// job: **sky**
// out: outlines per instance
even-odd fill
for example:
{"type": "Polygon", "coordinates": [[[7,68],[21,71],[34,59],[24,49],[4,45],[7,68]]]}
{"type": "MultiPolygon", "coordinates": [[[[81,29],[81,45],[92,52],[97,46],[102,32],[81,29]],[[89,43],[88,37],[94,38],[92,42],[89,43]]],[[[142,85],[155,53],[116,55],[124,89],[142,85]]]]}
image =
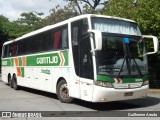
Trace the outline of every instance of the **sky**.
{"type": "Polygon", "coordinates": [[[62,7],[68,3],[62,0],[0,0],[0,15],[2,15],[6,17],[11,21],[18,20],[16,19],[20,18],[20,14],[24,12],[30,12],[34,11],[38,12],[42,12],[44,13],[44,17],[48,15],[49,15],[49,10],[53,8],[57,5],[61,5],[59,6],[62,7]]]}

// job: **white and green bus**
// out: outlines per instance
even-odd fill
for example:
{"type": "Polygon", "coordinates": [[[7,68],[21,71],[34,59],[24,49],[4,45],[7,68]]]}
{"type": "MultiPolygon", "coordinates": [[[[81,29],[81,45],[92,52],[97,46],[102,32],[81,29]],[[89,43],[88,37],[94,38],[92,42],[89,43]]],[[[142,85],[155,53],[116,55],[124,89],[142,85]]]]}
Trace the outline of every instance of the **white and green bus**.
{"type": "Polygon", "coordinates": [[[158,39],[153,36],[142,35],[135,21],[122,18],[107,16],[87,14],[89,15],[83,15],[77,16],[56,24],[48,26],[30,33],[11,41],[5,42],[2,49],[2,80],[10,85],[12,88],[16,89],[20,86],[41,90],[57,94],[58,97],[61,102],[71,102],[75,98],[92,102],[103,102],[123,100],[134,99],[146,96],[149,87],[148,66],[147,55],[157,53],[158,51],[158,39]],[[147,52],[145,47],[144,38],[152,39],[154,48],[152,52],[147,52]]]}

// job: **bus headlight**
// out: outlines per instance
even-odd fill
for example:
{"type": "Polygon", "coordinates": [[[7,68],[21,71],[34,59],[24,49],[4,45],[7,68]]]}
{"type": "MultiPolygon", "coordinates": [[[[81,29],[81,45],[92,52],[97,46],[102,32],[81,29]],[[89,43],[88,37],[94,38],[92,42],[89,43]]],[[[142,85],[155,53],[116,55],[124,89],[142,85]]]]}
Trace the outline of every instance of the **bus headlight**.
{"type": "Polygon", "coordinates": [[[149,84],[149,80],[145,80],[145,82],[144,80],[142,86],[147,85],[149,84]]]}
{"type": "Polygon", "coordinates": [[[113,87],[112,83],[100,81],[96,81],[96,85],[104,87],[107,87],[112,88],[113,87]]]}

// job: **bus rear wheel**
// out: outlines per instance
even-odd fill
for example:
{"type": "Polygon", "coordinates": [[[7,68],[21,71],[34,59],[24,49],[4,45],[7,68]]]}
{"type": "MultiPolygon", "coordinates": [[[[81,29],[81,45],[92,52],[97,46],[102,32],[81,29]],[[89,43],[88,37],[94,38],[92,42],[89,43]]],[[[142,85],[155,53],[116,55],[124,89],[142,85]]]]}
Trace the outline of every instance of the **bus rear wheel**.
{"type": "Polygon", "coordinates": [[[64,103],[69,103],[73,101],[73,98],[69,96],[69,90],[67,86],[67,84],[65,80],[62,80],[58,83],[57,88],[57,96],[60,101],[64,103]]]}
{"type": "Polygon", "coordinates": [[[17,79],[15,75],[13,75],[12,79],[12,83],[13,89],[17,90],[19,88],[17,84],[17,79]]]}
{"type": "Polygon", "coordinates": [[[8,83],[11,88],[13,87],[12,84],[12,80],[10,74],[8,77],[8,83]]]}

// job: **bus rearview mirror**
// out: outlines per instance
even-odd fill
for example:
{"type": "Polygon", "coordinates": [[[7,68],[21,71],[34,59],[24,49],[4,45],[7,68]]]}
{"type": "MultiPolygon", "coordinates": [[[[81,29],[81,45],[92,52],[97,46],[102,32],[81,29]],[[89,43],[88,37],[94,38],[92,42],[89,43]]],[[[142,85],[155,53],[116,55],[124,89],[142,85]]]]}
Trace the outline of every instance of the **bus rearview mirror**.
{"type": "Polygon", "coordinates": [[[88,31],[91,35],[91,39],[96,42],[94,42],[95,44],[95,48],[90,51],[95,51],[102,50],[102,35],[101,31],[97,30],[88,30],[88,31]]]}
{"type": "Polygon", "coordinates": [[[141,36],[143,37],[143,39],[144,41],[144,38],[151,39],[153,39],[153,44],[154,50],[155,51],[146,53],[147,55],[157,53],[159,48],[159,45],[158,38],[154,36],[146,35],[141,36]]]}

